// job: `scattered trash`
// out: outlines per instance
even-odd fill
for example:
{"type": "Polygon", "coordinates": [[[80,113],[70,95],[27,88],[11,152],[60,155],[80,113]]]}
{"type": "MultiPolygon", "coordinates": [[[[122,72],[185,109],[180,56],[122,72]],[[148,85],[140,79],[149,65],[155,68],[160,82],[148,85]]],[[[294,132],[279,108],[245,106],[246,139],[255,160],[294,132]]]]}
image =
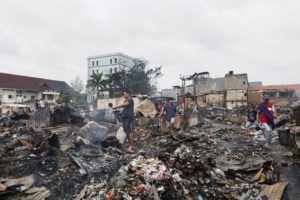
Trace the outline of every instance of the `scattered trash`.
{"type": "Polygon", "coordinates": [[[119,143],[123,144],[126,138],[126,134],[123,129],[123,127],[120,127],[117,132],[116,135],[117,140],[118,138],[119,143]]]}
{"type": "MultiPolygon", "coordinates": [[[[276,163],[272,154],[275,150],[264,148],[265,138],[260,130],[250,135],[245,135],[245,130],[241,125],[241,119],[245,114],[245,110],[241,108],[230,111],[216,106],[187,110],[185,115],[177,116],[176,129],[168,133],[158,132],[164,128],[162,124],[158,125],[159,117],[151,119],[153,112],[140,105],[139,115],[140,123],[134,129],[136,145],[133,153],[129,154],[124,151],[126,135],[120,125],[110,124],[103,122],[88,121],[84,126],[80,123],[69,124],[71,118],[64,115],[65,110],[59,108],[52,117],[61,125],[55,126],[29,127],[31,123],[44,124],[30,118],[27,124],[23,119],[19,121],[9,121],[10,127],[0,123],[0,178],[0,199],[4,194],[24,200],[63,199],[88,200],[97,199],[103,200],[112,199],[140,200],[145,199],[159,200],[174,199],[202,200],[207,199],[280,199],[288,183],[281,182],[277,168],[288,168],[292,166],[292,162],[281,161],[276,163]],[[68,124],[61,124],[65,119],[68,124]],[[23,177],[14,179],[10,177],[23,177]]],[[[274,132],[274,145],[285,144],[282,148],[293,147],[293,153],[297,154],[300,128],[287,122],[274,132]]],[[[284,152],[288,150],[277,150],[284,152]]]]}

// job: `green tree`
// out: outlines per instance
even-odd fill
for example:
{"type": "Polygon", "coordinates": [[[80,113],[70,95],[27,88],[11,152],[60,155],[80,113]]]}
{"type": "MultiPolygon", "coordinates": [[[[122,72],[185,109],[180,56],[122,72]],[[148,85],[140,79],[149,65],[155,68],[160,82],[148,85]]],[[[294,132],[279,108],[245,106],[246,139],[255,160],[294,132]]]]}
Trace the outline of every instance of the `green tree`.
{"type": "Polygon", "coordinates": [[[151,68],[147,66],[147,61],[139,59],[134,60],[134,66],[127,71],[124,69],[119,70],[119,72],[111,73],[113,74],[108,75],[108,80],[107,80],[111,97],[121,96],[123,89],[127,88],[131,90],[133,94],[137,94],[150,95],[155,93],[156,91],[156,86],[155,84],[157,79],[162,75],[161,72],[161,67],[151,68]]]}
{"type": "Polygon", "coordinates": [[[92,92],[96,92],[97,100],[99,97],[99,91],[100,89],[103,90],[107,88],[107,80],[103,79],[103,75],[104,74],[96,72],[98,73],[93,73],[90,80],[88,80],[87,84],[87,88],[90,88],[94,91],[92,92]]]}
{"type": "Polygon", "coordinates": [[[78,77],[80,76],[78,76],[77,75],[75,79],[71,81],[71,86],[75,91],[79,93],[83,91],[84,87],[83,85],[83,81],[78,77]]]}
{"type": "Polygon", "coordinates": [[[58,100],[56,102],[59,104],[63,104],[64,103],[69,104],[70,102],[70,98],[71,100],[70,95],[66,94],[60,94],[58,100]]]}

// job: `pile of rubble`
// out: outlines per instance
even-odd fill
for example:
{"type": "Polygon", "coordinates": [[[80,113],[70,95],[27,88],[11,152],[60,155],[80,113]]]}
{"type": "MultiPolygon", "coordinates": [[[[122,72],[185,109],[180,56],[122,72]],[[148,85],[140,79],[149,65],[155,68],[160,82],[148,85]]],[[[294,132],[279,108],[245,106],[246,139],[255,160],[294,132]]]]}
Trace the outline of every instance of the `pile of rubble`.
{"type": "MultiPolygon", "coordinates": [[[[167,135],[155,137],[150,137],[141,144],[143,151],[139,151],[129,164],[120,168],[117,174],[113,177],[100,183],[102,187],[93,190],[80,195],[82,199],[124,199],[128,200],[135,199],[187,199],[191,200],[204,199],[253,199],[270,197],[272,188],[276,186],[281,192],[277,193],[277,197],[281,195],[287,183],[280,183],[275,167],[276,163],[272,160],[271,156],[261,142],[254,142],[245,136],[238,135],[238,133],[229,128],[219,128],[217,132],[214,127],[202,129],[192,130],[188,133],[178,132],[171,135],[167,135]]],[[[94,188],[95,184],[87,184],[85,188],[94,188]]]]}
{"type": "Polygon", "coordinates": [[[116,128],[112,126],[108,128],[94,122],[90,122],[82,127],[76,125],[68,124],[52,127],[45,127],[41,129],[26,128],[26,124],[15,128],[4,128],[0,133],[0,178],[0,199],[32,199],[36,200],[43,199],[71,199],[83,185],[94,177],[100,179],[101,177],[112,176],[122,165],[127,163],[126,158],[123,151],[119,150],[120,145],[116,138],[108,134],[114,133],[116,128]]]}
{"type": "MultiPolygon", "coordinates": [[[[214,199],[279,199],[288,183],[281,180],[277,168],[277,164],[263,142],[245,134],[241,126],[245,116],[245,109],[229,111],[218,107],[202,108],[197,111],[200,117],[196,126],[166,134],[158,133],[154,126],[144,126],[141,121],[135,129],[137,146],[134,154],[128,154],[123,151],[124,134],[119,125],[83,120],[79,120],[77,124],[66,124],[54,127],[48,126],[41,128],[27,128],[26,123],[12,128],[3,128],[0,132],[0,199],[32,199],[37,200],[48,199],[105,200],[119,199],[130,200],[186,199],[191,200],[214,199]]],[[[57,113],[56,119],[61,118],[57,113]]],[[[67,117],[62,117],[68,122],[67,117]]]]}

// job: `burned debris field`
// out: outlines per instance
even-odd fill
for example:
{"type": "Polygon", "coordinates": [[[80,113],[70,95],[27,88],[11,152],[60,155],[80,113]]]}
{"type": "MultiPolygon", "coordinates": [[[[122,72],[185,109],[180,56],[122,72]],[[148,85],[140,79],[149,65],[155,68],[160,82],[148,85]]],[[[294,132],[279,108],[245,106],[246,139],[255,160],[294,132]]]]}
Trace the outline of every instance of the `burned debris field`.
{"type": "Polygon", "coordinates": [[[252,134],[247,135],[243,126],[243,119],[246,114],[246,108],[242,107],[237,109],[229,110],[219,107],[204,107],[190,113],[186,109],[186,115],[179,116],[180,126],[170,133],[165,133],[157,128],[159,123],[159,117],[147,118],[140,112],[135,122],[135,141],[137,145],[133,152],[125,152],[124,147],[124,137],[120,134],[119,125],[101,121],[101,111],[97,110],[82,117],[66,112],[52,112],[41,111],[28,119],[23,119],[2,121],[0,137],[0,199],[40,200],[71,199],[81,200],[106,199],[146,199],[162,200],[175,199],[258,199],[295,199],[299,193],[297,186],[299,182],[299,162],[297,158],[299,154],[297,134],[298,130],[293,117],[286,114],[294,111],[289,108],[278,109],[278,113],[284,120],[284,125],[276,131],[271,149],[264,147],[264,136],[252,134]],[[51,125],[34,128],[30,127],[34,120],[38,123],[51,123],[54,118],[57,125],[51,125]]]}

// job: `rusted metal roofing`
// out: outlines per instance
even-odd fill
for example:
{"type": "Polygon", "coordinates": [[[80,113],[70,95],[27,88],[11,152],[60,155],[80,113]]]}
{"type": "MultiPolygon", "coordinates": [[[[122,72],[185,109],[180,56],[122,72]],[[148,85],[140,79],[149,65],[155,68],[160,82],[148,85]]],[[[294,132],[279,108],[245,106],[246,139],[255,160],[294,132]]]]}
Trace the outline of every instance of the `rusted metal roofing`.
{"type": "Polygon", "coordinates": [[[0,88],[10,89],[14,89],[26,91],[31,91],[35,92],[42,91],[45,89],[51,89],[58,92],[63,93],[70,93],[74,91],[66,82],[39,78],[25,76],[10,74],[4,73],[0,73],[0,88]]]}

